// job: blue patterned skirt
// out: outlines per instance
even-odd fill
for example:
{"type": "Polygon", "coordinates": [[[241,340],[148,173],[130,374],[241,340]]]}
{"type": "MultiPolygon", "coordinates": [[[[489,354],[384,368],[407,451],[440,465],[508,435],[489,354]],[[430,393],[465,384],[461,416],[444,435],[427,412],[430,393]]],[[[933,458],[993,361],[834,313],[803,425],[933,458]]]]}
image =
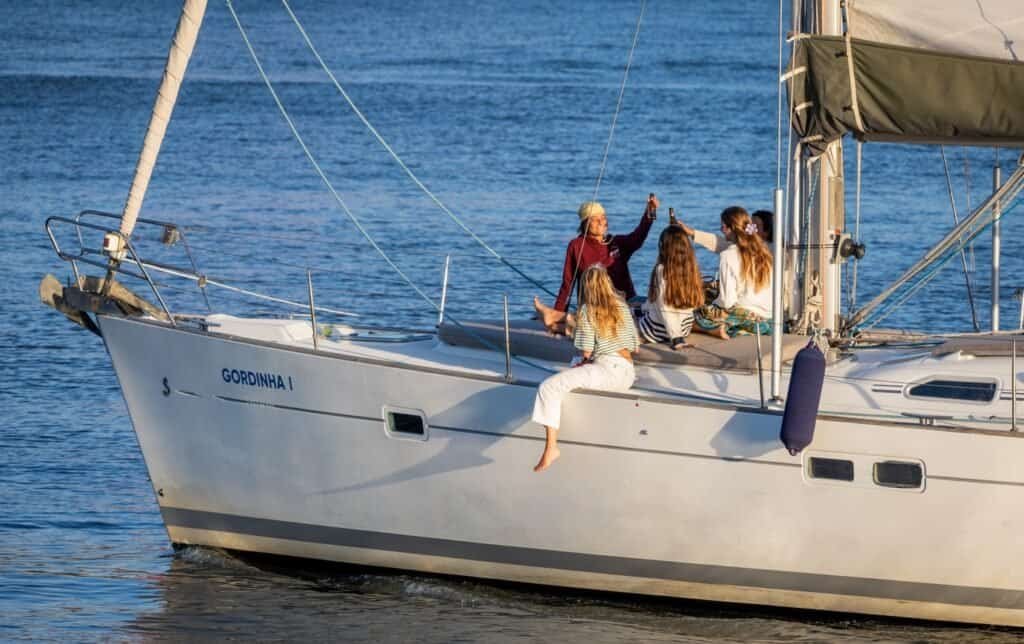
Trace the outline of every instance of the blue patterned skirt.
{"type": "Polygon", "coordinates": [[[712,303],[694,310],[694,322],[702,331],[713,332],[720,328],[724,328],[729,337],[752,334],[771,335],[771,320],[759,316],[748,310],[741,307],[734,307],[728,310],[722,309],[712,303]]]}

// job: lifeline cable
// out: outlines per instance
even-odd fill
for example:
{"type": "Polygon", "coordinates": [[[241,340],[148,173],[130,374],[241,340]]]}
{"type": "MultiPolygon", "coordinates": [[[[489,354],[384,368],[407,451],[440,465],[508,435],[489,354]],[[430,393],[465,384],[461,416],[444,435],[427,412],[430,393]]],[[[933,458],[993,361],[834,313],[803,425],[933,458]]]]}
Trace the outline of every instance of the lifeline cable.
{"type": "MultiPolygon", "coordinates": [[[[230,0],[224,0],[241,35],[249,53],[264,83],[297,142],[332,196],[357,229],[367,241],[406,284],[436,311],[440,310],[439,306],[419,287],[406,274],[375,241],[335,189],[301,136],[266,73],[230,0]]],[[[500,351],[500,348],[469,329],[453,318],[449,316],[450,320],[462,329],[474,336],[486,346],[500,351]]],[[[513,356],[517,361],[537,369],[551,373],[551,369],[536,364],[519,356],[513,356]]]]}
{"type": "Polygon", "coordinates": [[[537,280],[531,277],[510,262],[491,247],[473,231],[438,198],[410,169],[359,109],[322,58],[300,21],[291,8],[287,0],[282,0],[283,5],[302,36],[307,46],[341,95],[358,118],[411,180],[456,224],[494,257],[527,281],[554,297],[554,293],[537,280]]]}

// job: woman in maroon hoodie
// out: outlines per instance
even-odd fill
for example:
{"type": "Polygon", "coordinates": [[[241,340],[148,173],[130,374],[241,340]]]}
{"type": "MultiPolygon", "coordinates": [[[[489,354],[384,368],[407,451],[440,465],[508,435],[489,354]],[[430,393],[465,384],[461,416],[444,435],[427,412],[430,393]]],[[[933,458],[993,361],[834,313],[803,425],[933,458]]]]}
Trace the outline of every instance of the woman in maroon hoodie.
{"type": "Polygon", "coordinates": [[[584,202],[579,209],[579,235],[568,244],[565,257],[561,286],[553,307],[548,307],[535,297],[534,305],[540,319],[548,330],[554,333],[565,333],[565,323],[570,320],[567,314],[573,285],[577,278],[588,267],[599,264],[605,267],[614,287],[623,294],[627,301],[635,297],[636,293],[628,268],[628,260],[643,244],[655,219],[658,202],[653,192],[649,198],[640,222],[630,234],[609,236],[606,214],[602,205],[594,201],[584,202]]]}

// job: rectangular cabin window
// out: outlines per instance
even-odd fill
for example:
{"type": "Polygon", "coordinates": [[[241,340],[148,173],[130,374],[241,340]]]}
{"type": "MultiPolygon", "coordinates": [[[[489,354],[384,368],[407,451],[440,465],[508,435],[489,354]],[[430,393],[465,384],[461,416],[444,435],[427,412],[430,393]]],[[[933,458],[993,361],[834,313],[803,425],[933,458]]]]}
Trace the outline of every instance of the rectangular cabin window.
{"type": "Polygon", "coordinates": [[[937,379],[912,386],[907,393],[912,397],[970,401],[975,402],[990,402],[996,395],[997,386],[995,382],[958,381],[954,380],[941,380],[937,379]]]}
{"type": "Polygon", "coordinates": [[[873,469],[873,479],[876,484],[885,487],[908,489],[918,489],[922,487],[923,481],[923,469],[920,463],[895,461],[875,462],[873,469]]]}
{"type": "Polygon", "coordinates": [[[848,460],[814,457],[809,458],[809,474],[811,478],[852,482],[854,479],[854,465],[852,461],[848,460]]]}
{"type": "Polygon", "coordinates": [[[387,415],[388,430],[392,433],[397,434],[403,434],[421,437],[425,435],[425,427],[423,417],[417,414],[413,414],[389,411],[387,415]]]}

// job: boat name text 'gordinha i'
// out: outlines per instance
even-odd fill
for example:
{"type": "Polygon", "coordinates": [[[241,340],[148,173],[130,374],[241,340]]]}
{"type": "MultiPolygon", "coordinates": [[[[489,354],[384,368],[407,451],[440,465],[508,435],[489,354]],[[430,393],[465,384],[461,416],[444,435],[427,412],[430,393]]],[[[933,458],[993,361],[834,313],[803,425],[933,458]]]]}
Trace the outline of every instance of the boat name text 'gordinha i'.
{"type": "Polygon", "coordinates": [[[255,372],[250,370],[246,370],[223,368],[221,372],[222,378],[225,383],[237,384],[261,388],[284,390],[294,390],[291,375],[286,378],[281,375],[271,372],[255,372]]]}

